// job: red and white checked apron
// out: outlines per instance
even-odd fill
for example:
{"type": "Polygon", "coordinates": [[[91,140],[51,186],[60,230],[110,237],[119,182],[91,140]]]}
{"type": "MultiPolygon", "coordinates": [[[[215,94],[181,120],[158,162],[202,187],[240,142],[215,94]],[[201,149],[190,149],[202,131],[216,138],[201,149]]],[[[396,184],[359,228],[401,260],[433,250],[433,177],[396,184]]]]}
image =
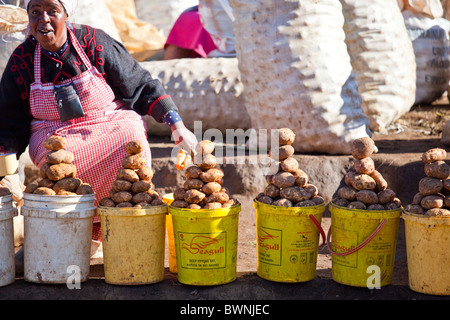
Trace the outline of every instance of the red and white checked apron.
{"type": "MultiPolygon", "coordinates": [[[[124,103],[116,100],[112,90],[103,77],[91,63],[86,54],[70,29],[68,29],[70,40],[88,70],[72,78],[65,80],[61,84],[73,83],[85,113],[84,117],[61,122],[59,116],[57,104],[54,95],[54,83],[41,83],[41,45],[37,44],[34,55],[34,72],[35,82],[31,84],[30,97],[30,108],[34,119],[31,124],[31,136],[29,146],[30,157],[35,165],[39,167],[45,163],[45,156],[48,151],[43,146],[44,141],[51,135],[56,135],[65,137],[67,141],[66,149],[74,153],[75,158],[73,163],[77,169],[77,177],[92,186],[96,194],[96,206],[101,198],[109,196],[109,191],[126,154],[125,147],[126,143],[133,140],[140,140],[146,147],[144,153],[148,167],[151,163],[151,154],[148,145],[145,124],[143,117],[131,110],[121,109],[124,103]]],[[[94,224],[93,239],[100,240],[99,217],[94,217],[94,224]]]]}

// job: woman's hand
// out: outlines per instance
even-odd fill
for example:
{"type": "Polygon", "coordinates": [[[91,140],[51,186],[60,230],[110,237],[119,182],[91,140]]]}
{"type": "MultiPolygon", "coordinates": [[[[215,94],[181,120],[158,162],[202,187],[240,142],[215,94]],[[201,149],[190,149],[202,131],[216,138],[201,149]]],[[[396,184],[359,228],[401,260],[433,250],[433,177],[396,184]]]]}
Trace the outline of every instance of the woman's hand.
{"type": "Polygon", "coordinates": [[[172,133],[175,143],[179,148],[185,150],[189,154],[196,155],[195,148],[198,143],[196,136],[188,129],[184,125],[183,121],[179,121],[171,126],[172,133]]]}

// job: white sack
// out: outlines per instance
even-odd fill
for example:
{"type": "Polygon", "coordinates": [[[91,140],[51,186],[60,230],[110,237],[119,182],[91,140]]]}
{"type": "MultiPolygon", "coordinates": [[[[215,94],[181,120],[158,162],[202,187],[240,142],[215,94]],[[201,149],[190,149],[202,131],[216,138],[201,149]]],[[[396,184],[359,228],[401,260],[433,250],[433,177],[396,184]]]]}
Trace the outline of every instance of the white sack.
{"type": "Polygon", "coordinates": [[[245,105],[250,116],[253,128],[270,130],[286,127],[292,129],[296,135],[294,146],[296,151],[304,153],[319,152],[331,154],[350,154],[350,142],[354,139],[368,135],[368,120],[360,107],[361,99],[358,93],[344,39],[342,7],[338,0],[313,1],[230,0],[230,4],[233,9],[236,50],[244,89],[245,105]]]}
{"type": "Polygon", "coordinates": [[[372,1],[350,0],[341,0],[345,19],[344,27],[347,45],[362,101],[363,110],[370,120],[370,130],[375,131],[383,131],[396,120],[409,111],[415,102],[416,76],[416,67],[413,47],[407,33],[403,18],[396,0],[376,0],[372,1]]]}
{"type": "MultiPolygon", "coordinates": [[[[228,129],[241,129],[246,130],[251,127],[250,118],[244,105],[243,88],[236,58],[196,58],[192,59],[175,59],[171,60],[142,62],[141,65],[151,73],[153,77],[159,79],[178,107],[184,123],[190,130],[194,131],[194,121],[201,121],[203,131],[209,129],[217,129],[224,133],[228,129]]],[[[160,124],[148,116],[147,123],[149,134],[154,135],[170,135],[170,129],[164,124],[160,124]]]]}
{"type": "Polygon", "coordinates": [[[410,38],[412,42],[415,54],[417,70],[416,75],[416,89],[415,104],[425,103],[431,103],[440,98],[447,89],[449,81],[450,70],[449,41],[450,22],[443,18],[432,18],[424,14],[416,13],[407,10],[402,12],[407,30],[410,38]]]}

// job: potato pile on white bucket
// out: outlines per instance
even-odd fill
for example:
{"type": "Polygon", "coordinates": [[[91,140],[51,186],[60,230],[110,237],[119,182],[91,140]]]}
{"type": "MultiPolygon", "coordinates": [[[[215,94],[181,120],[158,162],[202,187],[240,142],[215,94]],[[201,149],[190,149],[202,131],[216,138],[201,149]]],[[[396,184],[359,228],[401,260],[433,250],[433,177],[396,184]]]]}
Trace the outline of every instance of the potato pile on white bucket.
{"type": "Polygon", "coordinates": [[[184,183],[183,187],[177,187],[173,193],[174,199],[171,206],[179,208],[196,209],[215,209],[231,207],[239,202],[231,197],[227,189],[223,188],[223,181],[224,173],[221,169],[217,168],[216,158],[213,154],[215,147],[213,142],[209,140],[204,140],[199,142],[195,149],[197,153],[193,158],[193,165],[189,166],[185,168],[185,176],[187,179],[184,183]]]}
{"type": "Polygon", "coordinates": [[[0,197],[2,197],[7,196],[11,194],[11,192],[8,187],[0,186],[0,197]]]}
{"type": "Polygon", "coordinates": [[[292,157],[295,151],[292,145],[295,139],[295,134],[290,128],[282,128],[277,130],[279,141],[279,147],[277,151],[272,149],[269,154],[270,158],[275,161],[269,165],[274,170],[273,174],[266,175],[266,182],[268,183],[263,192],[257,195],[256,200],[263,203],[276,206],[293,207],[299,207],[314,206],[324,203],[323,199],[318,193],[318,188],[314,185],[309,183],[309,176],[303,170],[299,168],[299,164],[297,160],[292,157]]]}
{"type": "Polygon", "coordinates": [[[443,160],[446,158],[447,154],[445,150],[440,148],[434,148],[423,153],[421,158],[424,163],[424,169],[426,176],[419,181],[419,192],[414,195],[412,203],[405,206],[405,211],[414,214],[422,214],[430,216],[450,216],[450,166],[443,160]]]}
{"type": "Polygon", "coordinates": [[[48,151],[46,155],[46,161],[40,168],[40,175],[41,179],[38,182],[30,184],[25,188],[24,192],[43,195],[80,195],[93,194],[94,192],[93,188],[88,184],[77,178],[77,171],[76,167],[73,163],[74,155],[72,152],[65,149],[66,145],[66,139],[61,136],[57,136],[53,135],[46,139],[43,145],[48,151]]]}
{"type": "Polygon", "coordinates": [[[371,138],[363,137],[352,141],[351,146],[352,155],[355,159],[353,170],[349,171],[345,176],[345,185],[337,190],[337,197],[331,201],[336,205],[353,209],[368,210],[394,210],[401,207],[401,201],[396,197],[396,193],[392,189],[388,188],[388,184],[380,172],[375,169],[375,165],[371,155],[373,154],[375,146],[374,142],[371,138]]]}
{"type": "Polygon", "coordinates": [[[151,180],[154,174],[153,170],[146,165],[144,155],[142,154],[143,148],[142,142],[138,141],[132,141],[124,145],[128,156],[123,159],[122,166],[118,171],[116,178],[111,187],[109,197],[105,197],[100,200],[99,205],[105,207],[126,207],[147,208],[152,206],[156,206],[164,204],[160,198],[159,193],[153,189],[154,186],[151,180]]]}

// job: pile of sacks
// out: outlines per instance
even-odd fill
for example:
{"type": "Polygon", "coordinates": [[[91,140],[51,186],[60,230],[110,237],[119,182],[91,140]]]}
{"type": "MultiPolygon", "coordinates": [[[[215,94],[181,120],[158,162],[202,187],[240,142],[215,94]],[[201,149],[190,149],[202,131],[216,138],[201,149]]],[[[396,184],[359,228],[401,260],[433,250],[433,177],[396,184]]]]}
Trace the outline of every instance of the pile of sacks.
{"type": "Polygon", "coordinates": [[[131,141],[125,145],[128,156],[123,159],[122,167],[118,172],[116,178],[111,187],[109,197],[105,197],[100,200],[99,205],[105,207],[126,207],[147,208],[153,206],[163,205],[164,204],[160,197],[158,192],[154,190],[154,186],[151,180],[154,174],[153,170],[145,164],[145,158],[142,153],[143,149],[143,144],[139,141],[131,141]]]}
{"type": "Polygon", "coordinates": [[[77,178],[77,171],[76,167],[73,163],[74,157],[73,153],[65,149],[66,145],[66,139],[61,136],[57,136],[53,135],[46,139],[43,145],[48,151],[46,155],[46,162],[40,167],[40,180],[27,186],[24,191],[26,193],[30,193],[44,195],[80,195],[93,194],[94,192],[93,188],[88,183],[83,183],[81,179],[77,178]]]}
{"type": "Polygon", "coordinates": [[[374,162],[371,156],[373,154],[375,146],[374,142],[371,138],[363,137],[352,141],[351,146],[352,155],[355,159],[353,169],[346,174],[344,180],[346,185],[338,189],[337,193],[337,197],[331,201],[336,205],[353,209],[368,210],[393,210],[401,208],[401,201],[396,197],[396,193],[391,189],[389,189],[386,181],[379,171],[376,170],[374,162]]]}
{"type": "Polygon", "coordinates": [[[440,148],[435,148],[429,150],[422,154],[421,160],[424,162],[424,169],[426,176],[419,181],[419,192],[414,195],[412,203],[405,206],[405,211],[414,214],[421,214],[431,216],[450,216],[450,166],[443,160],[446,158],[447,154],[445,150],[440,148]]]}
{"type": "Polygon", "coordinates": [[[279,146],[278,150],[272,150],[276,147],[273,147],[269,154],[270,158],[274,161],[270,165],[271,170],[273,170],[273,174],[266,175],[267,186],[265,187],[264,191],[257,195],[255,200],[269,205],[289,207],[298,207],[315,206],[324,203],[324,199],[318,194],[318,188],[314,185],[309,183],[309,176],[303,170],[299,168],[299,164],[297,160],[292,157],[295,151],[292,145],[295,139],[295,134],[290,128],[282,128],[277,130],[279,146]]]}

